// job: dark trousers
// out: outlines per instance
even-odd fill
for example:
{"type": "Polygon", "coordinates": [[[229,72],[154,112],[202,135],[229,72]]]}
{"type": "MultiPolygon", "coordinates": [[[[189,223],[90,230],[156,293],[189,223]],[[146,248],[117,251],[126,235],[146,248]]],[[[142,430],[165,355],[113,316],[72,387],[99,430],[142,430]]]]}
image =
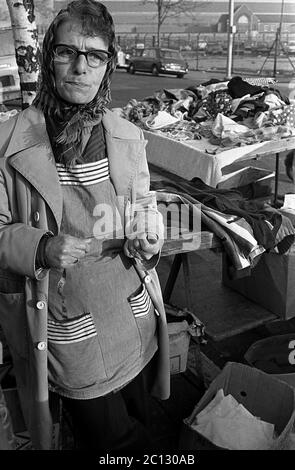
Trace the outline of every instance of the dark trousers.
{"type": "Polygon", "coordinates": [[[61,397],[64,409],[70,416],[73,428],[74,436],[77,449],[84,450],[107,451],[152,451],[152,440],[149,431],[149,405],[150,397],[147,390],[147,366],[142,372],[123,388],[116,392],[111,393],[105,396],[87,400],[78,400],[61,397]]]}

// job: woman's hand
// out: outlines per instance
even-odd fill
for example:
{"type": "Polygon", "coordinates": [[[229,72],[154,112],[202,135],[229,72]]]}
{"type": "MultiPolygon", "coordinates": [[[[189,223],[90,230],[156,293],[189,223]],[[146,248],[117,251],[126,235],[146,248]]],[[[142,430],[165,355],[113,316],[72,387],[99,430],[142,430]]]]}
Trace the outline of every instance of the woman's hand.
{"type": "Polygon", "coordinates": [[[83,239],[75,237],[68,235],[58,235],[60,236],[49,237],[45,246],[45,256],[47,265],[51,268],[66,268],[72,266],[85,257],[89,250],[89,245],[92,239],[83,239]]]}
{"type": "Polygon", "coordinates": [[[157,235],[146,233],[148,234],[143,234],[139,237],[132,239],[127,239],[124,245],[124,251],[125,255],[131,258],[138,258],[141,260],[148,260],[158,253],[160,249],[160,241],[157,235]]]}

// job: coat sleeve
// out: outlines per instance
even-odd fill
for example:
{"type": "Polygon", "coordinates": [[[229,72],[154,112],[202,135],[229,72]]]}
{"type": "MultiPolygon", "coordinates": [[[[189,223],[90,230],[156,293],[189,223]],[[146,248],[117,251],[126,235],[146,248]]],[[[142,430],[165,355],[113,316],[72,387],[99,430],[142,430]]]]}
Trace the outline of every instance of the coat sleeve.
{"type": "MultiPolygon", "coordinates": [[[[147,162],[145,149],[144,149],[138,159],[138,163],[135,176],[133,182],[131,193],[131,203],[130,207],[127,207],[127,227],[126,234],[127,238],[132,238],[139,237],[143,234],[148,233],[159,238],[160,242],[160,251],[164,243],[164,229],[163,218],[157,207],[156,191],[150,191],[150,175],[147,162]]],[[[160,256],[160,252],[159,254],[152,257],[152,259],[144,262],[145,269],[152,269],[157,263],[160,256]]],[[[140,129],[140,138],[145,139],[142,132],[140,129]]]]}
{"type": "MultiPolygon", "coordinates": [[[[35,228],[24,223],[14,222],[11,210],[11,205],[8,196],[7,187],[3,170],[0,167],[0,265],[1,269],[6,270],[35,279],[42,279],[47,271],[40,269],[36,269],[35,262],[37,250],[40,240],[47,231],[35,228]]],[[[17,217],[16,213],[13,217],[17,217]]]]}

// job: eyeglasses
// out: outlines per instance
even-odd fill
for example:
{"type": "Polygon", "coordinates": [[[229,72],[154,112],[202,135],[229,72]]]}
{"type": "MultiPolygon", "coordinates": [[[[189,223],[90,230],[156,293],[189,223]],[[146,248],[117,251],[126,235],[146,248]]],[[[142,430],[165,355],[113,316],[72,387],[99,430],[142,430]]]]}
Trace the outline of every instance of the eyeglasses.
{"type": "Polygon", "coordinates": [[[95,68],[100,67],[106,64],[111,60],[112,56],[110,52],[103,50],[97,50],[81,51],[74,47],[62,44],[54,45],[53,49],[55,61],[61,63],[70,63],[75,61],[80,55],[84,55],[86,59],[88,66],[95,68]]]}

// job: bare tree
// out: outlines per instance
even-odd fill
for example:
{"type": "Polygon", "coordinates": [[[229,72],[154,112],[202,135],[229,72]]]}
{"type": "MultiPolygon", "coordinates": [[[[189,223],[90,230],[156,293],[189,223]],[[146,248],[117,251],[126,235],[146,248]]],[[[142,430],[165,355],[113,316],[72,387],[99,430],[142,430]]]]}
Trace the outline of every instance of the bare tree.
{"type": "Polygon", "coordinates": [[[17,62],[20,79],[20,83],[22,100],[22,109],[27,108],[32,102],[36,94],[38,77],[40,65],[40,50],[34,12],[34,0],[6,0],[10,15],[15,47],[16,62],[17,62]]]}
{"type": "Polygon", "coordinates": [[[156,15],[157,19],[157,45],[160,46],[160,40],[161,30],[162,26],[167,19],[173,17],[177,17],[181,14],[188,16],[193,17],[201,7],[209,3],[212,3],[205,0],[201,1],[187,0],[142,0],[143,4],[154,4],[157,11],[156,15]]]}
{"type": "Polygon", "coordinates": [[[47,29],[48,26],[54,18],[55,4],[54,0],[34,0],[35,8],[36,21],[39,29],[40,25],[43,29],[47,29]]]}

